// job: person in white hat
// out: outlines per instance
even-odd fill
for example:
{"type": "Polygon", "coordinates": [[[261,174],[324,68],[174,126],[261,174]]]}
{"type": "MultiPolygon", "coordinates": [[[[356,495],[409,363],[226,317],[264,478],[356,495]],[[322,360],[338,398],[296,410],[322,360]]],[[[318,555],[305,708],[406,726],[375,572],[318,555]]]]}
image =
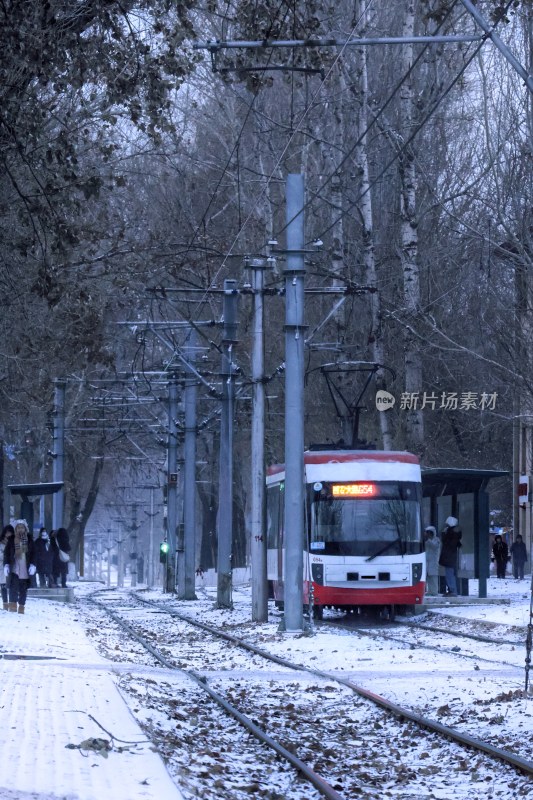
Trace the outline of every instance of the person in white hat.
{"type": "Polygon", "coordinates": [[[31,577],[35,575],[36,569],[33,557],[33,541],[29,534],[29,530],[26,520],[21,519],[14,521],[14,535],[8,541],[5,548],[3,560],[5,577],[9,579],[9,595],[8,610],[16,613],[18,601],[18,614],[24,614],[26,599],[31,577]]]}
{"type": "Polygon", "coordinates": [[[426,558],[426,594],[430,596],[436,596],[438,593],[439,557],[441,545],[436,533],[435,526],[427,526],[424,531],[424,535],[426,558]]]}

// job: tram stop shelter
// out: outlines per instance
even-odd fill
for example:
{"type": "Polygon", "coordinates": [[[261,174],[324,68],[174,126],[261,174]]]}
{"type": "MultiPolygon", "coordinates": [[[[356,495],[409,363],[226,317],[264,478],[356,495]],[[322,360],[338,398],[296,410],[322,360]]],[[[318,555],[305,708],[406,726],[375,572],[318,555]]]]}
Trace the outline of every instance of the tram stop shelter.
{"type": "MultiPolygon", "coordinates": [[[[458,593],[464,596],[468,595],[468,579],[478,578],[478,598],[487,598],[487,581],[490,571],[490,552],[489,533],[490,529],[488,485],[491,480],[508,476],[509,471],[497,470],[447,468],[422,468],[423,519],[424,525],[433,525],[439,533],[445,526],[445,520],[450,516],[457,517],[462,533],[462,546],[459,553],[458,574],[458,593]]],[[[441,590],[445,579],[440,577],[441,590]]]]}
{"type": "Polygon", "coordinates": [[[61,490],[64,486],[64,482],[50,482],[46,483],[8,485],[8,487],[12,495],[19,495],[21,499],[20,510],[20,518],[26,520],[30,531],[33,531],[34,517],[34,512],[33,503],[43,495],[53,494],[61,490]]]}

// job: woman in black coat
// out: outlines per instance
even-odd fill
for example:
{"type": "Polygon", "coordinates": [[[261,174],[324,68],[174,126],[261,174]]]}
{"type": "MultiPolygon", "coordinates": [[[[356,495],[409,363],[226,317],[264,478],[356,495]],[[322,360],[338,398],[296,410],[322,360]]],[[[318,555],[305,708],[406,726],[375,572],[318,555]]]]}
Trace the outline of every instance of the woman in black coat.
{"type": "Polygon", "coordinates": [[[68,532],[63,526],[56,531],[51,531],[51,539],[53,554],[53,578],[56,586],[61,585],[65,589],[68,571],[68,561],[63,561],[60,556],[59,551],[68,554],[71,550],[68,532]]]}
{"type": "Polygon", "coordinates": [[[501,579],[505,578],[507,562],[509,556],[507,544],[498,533],[495,538],[492,550],[493,555],[496,565],[497,578],[501,579]]]}
{"type": "Polygon", "coordinates": [[[39,588],[51,587],[54,581],[52,576],[53,568],[53,552],[48,533],[45,528],[41,528],[39,534],[34,543],[34,553],[35,563],[39,580],[39,588]]]}
{"type": "Polygon", "coordinates": [[[459,528],[457,518],[449,516],[446,521],[446,526],[442,536],[442,543],[439,564],[444,567],[447,590],[448,595],[453,596],[457,596],[457,577],[458,553],[461,546],[462,533],[459,528]]]}

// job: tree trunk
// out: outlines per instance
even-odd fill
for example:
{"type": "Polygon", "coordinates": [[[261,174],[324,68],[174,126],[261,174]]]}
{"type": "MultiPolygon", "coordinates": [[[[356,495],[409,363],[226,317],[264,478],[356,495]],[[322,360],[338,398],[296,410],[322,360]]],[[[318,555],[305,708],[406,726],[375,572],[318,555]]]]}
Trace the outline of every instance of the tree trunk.
{"type": "MultiPolygon", "coordinates": [[[[402,267],[404,310],[406,321],[404,336],[404,357],[405,391],[413,400],[406,405],[406,443],[408,448],[421,453],[424,441],[423,417],[419,400],[422,390],[422,359],[419,342],[415,339],[411,331],[411,324],[419,311],[420,303],[420,286],[418,256],[418,240],[416,202],[416,179],[415,156],[411,144],[406,147],[402,147],[399,159],[400,197],[400,258],[402,267]]],[[[412,77],[409,77],[403,84],[400,93],[400,115],[401,133],[404,141],[411,135],[414,123],[414,111],[412,77]]],[[[407,1],[402,35],[411,38],[414,34],[415,11],[413,0],[407,1]]],[[[413,45],[405,44],[402,48],[402,58],[401,73],[406,75],[413,61],[413,45]]]]}
{"type": "Polygon", "coordinates": [[[103,448],[102,443],[99,448],[99,457],[95,459],[91,482],[86,498],[82,506],[78,493],[73,494],[68,526],[71,548],[71,557],[73,561],[79,549],[83,544],[83,539],[85,528],[94,508],[97,499],[100,486],[100,481],[104,465],[103,448]]]}
{"type": "MultiPolygon", "coordinates": [[[[363,258],[366,284],[378,288],[378,278],[376,269],[372,198],[369,188],[369,171],[366,129],[368,125],[368,90],[367,47],[359,47],[357,55],[357,72],[356,87],[360,104],[359,108],[357,137],[359,142],[355,152],[355,164],[359,181],[358,190],[360,198],[359,205],[362,226],[363,248],[363,258]]],[[[384,347],[382,333],[382,317],[380,293],[377,291],[370,295],[370,329],[368,335],[368,342],[374,363],[384,364],[384,347]]],[[[392,438],[389,411],[379,411],[379,420],[382,446],[384,450],[392,450],[392,438]]],[[[361,0],[357,3],[356,16],[361,22],[361,36],[364,36],[367,23],[367,0],[361,0]]],[[[380,369],[376,375],[376,389],[387,389],[385,370],[380,369]]]]}

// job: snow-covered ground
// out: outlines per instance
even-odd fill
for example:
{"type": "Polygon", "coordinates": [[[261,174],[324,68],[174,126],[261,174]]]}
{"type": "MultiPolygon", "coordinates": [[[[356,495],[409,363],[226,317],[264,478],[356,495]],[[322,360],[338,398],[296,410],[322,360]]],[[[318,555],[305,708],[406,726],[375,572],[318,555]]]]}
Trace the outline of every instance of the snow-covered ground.
{"type": "MultiPolygon", "coordinates": [[[[3,732],[0,800],[104,800],[176,800],[182,796],[140,726],[145,715],[139,707],[139,693],[151,667],[135,669],[132,663],[145,664],[132,647],[121,653],[121,644],[108,642],[107,651],[128,662],[124,667],[105,659],[95,647],[102,645],[102,619],[83,604],[83,597],[99,586],[80,582],[73,585],[79,602],[69,606],[30,597],[24,615],[3,612],[0,616],[3,691],[0,712],[0,728],[3,732]],[[133,673],[136,692],[120,691],[125,673],[133,673]],[[106,742],[110,750],[97,749],[106,742]]],[[[469,619],[469,630],[474,631],[483,623],[498,623],[497,639],[508,629],[516,640],[516,646],[480,646],[468,657],[443,636],[435,635],[438,651],[386,639],[374,631],[371,635],[354,635],[350,631],[320,628],[314,636],[285,635],[278,631],[279,616],[273,611],[269,623],[251,625],[250,587],[234,589],[232,612],[215,609],[216,590],[208,587],[198,590],[198,601],[180,603],[171,596],[152,591],[148,596],[178,608],[183,613],[214,625],[224,625],[251,643],[296,662],[348,677],[354,682],[447,724],[495,742],[533,761],[533,693],[524,694],[525,633],[530,619],[530,581],[489,579],[488,598],[503,598],[504,604],[460,605],[445,604],[417,620],[434,624],[456,617],[458,625],[469,619]]],[[[250,658],[232,649],[230,662],[209,671],[210,679],[222,685],[227,678],[245,678],[250,658]]],[[[511,786],[505,789],[487,782],[482,790],[473,788],[472,779],[465,771],[465,796],[511,800],[518,795],[511,786]]],[[[457,798],[457,789],[433,786],[423,797],[457,798]]],[[[157,630],[161,617],[147,611],[143,618],[157,630]]],[[[169,728],[177,722],[168,719],[169,728]]]]}

